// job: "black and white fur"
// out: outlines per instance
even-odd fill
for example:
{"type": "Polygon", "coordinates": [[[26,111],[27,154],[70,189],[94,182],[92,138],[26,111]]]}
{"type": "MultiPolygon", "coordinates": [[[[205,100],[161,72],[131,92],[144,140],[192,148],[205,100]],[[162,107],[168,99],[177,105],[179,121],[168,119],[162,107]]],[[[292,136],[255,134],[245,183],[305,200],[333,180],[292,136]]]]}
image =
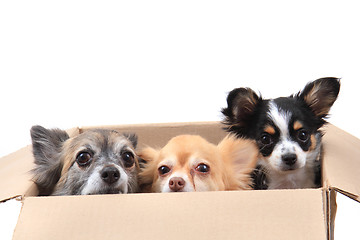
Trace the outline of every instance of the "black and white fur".
{"type": "Polygon", "coordinates": [[[32,126],[31,133],[33,151],[35,166],[32,172],[34,175],[33,180],[36,184],[39,190],[39,195],[76,195],[128,193],[137,191],[137,181],[138,163],[136,157],[135,150],[137,143],[137,136],[133,134],[122,134],[112,130],[98,129],[88,130],[74,137],[70,137],[65,131],[58,129],[49,129],[39,126],[32,126]]]}
{"type": "Polygon", "coordinates": [[[225,117],[223,122],[227,125],[226,129],[240,137],[248,138],[256,140],[260,152],[257,167],[253,174],[254,182],[254,189],[281,189],[312,188],[321,186],[321,169],[320,171],[322,145],[321,144],[322,133],[319,129],[327,122],[325,120],[331,107],[337,98],[340,88],[340,79],[328,77],[319,79],[309,83],[305,87],[302,91],[294,95],[272,99],[264,99],[249,88],[238,88],[231,91],[227,98],[228,107],[221,110],[225,117]]]}

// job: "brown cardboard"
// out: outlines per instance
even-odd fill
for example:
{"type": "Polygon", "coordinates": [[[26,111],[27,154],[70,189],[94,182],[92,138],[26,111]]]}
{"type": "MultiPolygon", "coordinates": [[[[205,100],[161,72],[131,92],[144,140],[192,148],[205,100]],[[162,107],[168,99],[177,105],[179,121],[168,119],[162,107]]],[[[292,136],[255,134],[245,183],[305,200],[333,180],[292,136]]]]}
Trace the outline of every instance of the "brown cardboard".
{"type": "MultiPolygon", "coordinates": [[[[14,235],[14,239],[154,239],[162,238],[175,239],[332,239],[333,228],[336,209],[336,194],[334,190],[345,193],[359,202],[359,154],[360,140],[334,126],[329,125],[324,136],[325,152],[323,162],[323,187],[317,189],[247,191],[191,193],[148,194],[45,197],[36,197],[36,188],[31,181],[29,172],[33,165],[33,159],[30,145],[10,155],[0,159],[0,201],[19,196],[23,197],[23,206],[14,235]]],[[[162,147],[170,138],[179,134],[198,134],[217,144],[226,134],[219,122],[199,122],[197,123],[179,123],[103,126],[95,127],[116,129],[122,132],[137,132],[139,139],[139,148],[148,145],[152,147],[162,147]]],[[[94,127],[69,129],[70,135],[75,135],[94,127]]]]}
{"type": "Polygon", "coordinates": [[[327,185],[348,196],[355,200],[360,201],[360,141],[359,139],[332,125],[328,125],[325,129],[326,133],[323,139],[324,145],[324,154],[323,169],[326,174],[327,185]]]}
{"type": "MultiPolygon", "coordinates": [[[[31,180],[32,176],[31,174],[31,170],[34,166],[32,154],[32,150],[31,146],[27,146],[7,156],[0,158],[0,202],[2,202],[15,197],[22,196],[33,195],[37,193],[36,187],[31,180]]],[[[79,128],[72,128],[67,131],[70,136],[73,136],[79,133],[79,128]]]]}
{"type": "Polygon", "coordinates": [[[145,239],[149,240],[166,239],[202,239],[206,240],[217,239],[275,239],[279,240],[298,239],[317,240],[326,238],[326,227],[322,205],[322,189],[308,189],[295,191],[286,190],[262,191],[206,192],[199,193],[136,194],[120,195],[92,196],[41,197],[37,198],[31,197],[25,199],[24,204],[14,236],[14,240],[21,239],[53,240],[74,239],[80,240],[97,239],[145,239]]]}
{"type": "Polygon", "coordinates": [[[30,181],[31,177],[30,171],[33,167],[33,161],[31,155],[31,148],[32,147],[28,146],[0,159],[0,202],[10,199],[15,197],[24,195],[27,191],[34,184],[30,181]]]}
{"type": "Polygon", "coordinates": [[[80,129],[81,132],[85,131],[92,128],[106,128],[115,129],[121,132],[135,132],[138,136],[138,142],[139,148],[146,146],[157,147],[161,148],[173,137],[180,134],[195,134],[203,136],[209,141],[216,144],[224,137],[228,134],[222,129],[224,127],[218,122],[184,122],[182,123],[173,123],[151,124],[139,124],[131,125],[111,126],[89,127],[85,127],[80,129]]]}

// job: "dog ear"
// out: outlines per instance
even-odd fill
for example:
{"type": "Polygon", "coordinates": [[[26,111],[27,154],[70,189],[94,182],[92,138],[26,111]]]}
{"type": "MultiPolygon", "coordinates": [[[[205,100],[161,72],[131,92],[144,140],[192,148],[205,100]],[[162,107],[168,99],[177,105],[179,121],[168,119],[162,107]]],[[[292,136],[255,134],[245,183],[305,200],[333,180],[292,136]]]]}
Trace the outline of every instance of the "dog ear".
{"type": "Polygon", "coordinates": [[[228,172],[233,172],[233,178],[235,179],[229,182],[236,182],[237,188],[242,189],[249,189],[252,184],[251,175],[255,168],[257,163],[259,151],[255,142],[251,140],[246,139],[238,138],[232,134],[230,134],[221,141],[218,146],[222,155],[223,160],[226,164],[229,169],[228,172]]]}
{"type": "Polygon", "coordinates": [[[340,88],[340,78],[326,77],[328,78],[321,78],[307,84],[303,90],[297,94],[297,97],[304,101],[310,108],[317,118],[323,120],[327,115],[331,107],[337,98],[340,88]]]}
{"type": "Polygon", "coordinates": [[[145,164],[148,164],[153,161],[158,157],[159,151],[150,147],[147,147],[143,149],[138,153],[138,155],[145,164]]]}
{"type": "Polygon", "coordinates": [[[135,149],[136,149],[138,141],[138,138],[136,134],[134,133],[123,133],[123,134],[132,144],[135,149]]]}
{"type": "Polygon", "coordinates": [[[154,149],[150,147],[148,147],[142,150],[138,154],[141,164],[140,163],[141,171],[139,174],[139,181],[140,189],[142,189],[142,192],[150,192],[154,179],[157,169],[156,162],[157,157],[158,159],[159,151],[154,149]]]}
{"type": "Polygon", "coordinates": [[[34,174],[34,181],[37,185],[39,190],[39,195],[50,195],[61,176],[62,164],[60,157],[60,154],[63,143],[65,141],[70,137],[65,131],[58,129],[47,129],[41,126],[33,126],[30,131],[32,142],[33,153],[35,161],[36,166],[32,171],[34,174]]]}
{"type": "Polygon", "coordinates": [[[247,136],[248,134],[249,125],[251,124],[254,113],[260,101],[263,99],[255,93],[252,89],[248,88],[236,88],[229,93],[227,99],[227,103],[228,107],[222,109],[222,113],[224,114],[225,118],[223,123],[228,126],[226,129],[231,132],[235,133],[240,136],[247,136]]]}

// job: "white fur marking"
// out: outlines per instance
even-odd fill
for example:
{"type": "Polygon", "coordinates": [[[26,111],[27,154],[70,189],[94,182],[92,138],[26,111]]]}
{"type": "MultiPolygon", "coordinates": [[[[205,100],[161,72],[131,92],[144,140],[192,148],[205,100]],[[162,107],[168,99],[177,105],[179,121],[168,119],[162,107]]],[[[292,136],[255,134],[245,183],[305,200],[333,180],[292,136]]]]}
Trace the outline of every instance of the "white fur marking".
{"type": "MultiPolygon", "coordinates": [[[[275,103],[272,100],[269,104],[270,110],[269,108],[268,116],[279,129],[280,131],[280,138],[269,157],[260,159],[259,164],[264,166],[266,168],[269,179],[269,189],[285,189],[308,188],[314,187],[314,165],[316,160],[320,153],[321,144],[318,144],[315,150],[308,152],[304,152],[297,142],[292,141],[289,135],[289,122],[291,118],[291,113],[279,110],[275,103]],[[294,166],[293,165],[294,170],[288,171],[283,171],[283,167],[287,165],[282,160],[282,155],[292,153],[297,155],[297,160],[294,166]]],[[[318,142],[320,137],[321,136],[316,136],[318,142]]]]}
{"type": "Polygon", "coordinates": [[[279,110],[276,104],[272,101],[270,101],[269,105],[270,109],[268,115],[271,120],[272,118],[273,123],[279,128],[281,136],[283,137],[287,137],[289,134],[289,130],[288,132],[289,126],[289,122],[291,118],[291,113],[289,112],[279,110]]]}
{"type": "MultiPolygon", "coordinates": [[[[98,192],[103,188],[107,187],[107,185],[101,178],[100,172],[102,171],[103,167],[104,166],[98,166],[98,167],[94,169],[93,173],[90,176],[81,192],[82,196],[83,195],[93,194],[98,192]]],[[[120,167],[115,165],[112,166],[116,167],[119,170],[120,174],[120,178],[116,183],[115,182],[113,187],[121,190],[122,193],[127,193],[128,191],[128,176],[124,170],[120,167]]]]}
{"type": "Polygon", "coordinates": [[[191,192],[195,191],[191,182],[187,175],[188,174],[182,173],[184,172],[176,171],[178,172],[173,172],[167,179],[163,181],[164,185],[161,188],[161,192],[172,192],[172,191],[169,186],[169,181],[174,177],[178,177],[183,178],[184,182],[185,180],[185,185],[181,192],[191,192]]]}

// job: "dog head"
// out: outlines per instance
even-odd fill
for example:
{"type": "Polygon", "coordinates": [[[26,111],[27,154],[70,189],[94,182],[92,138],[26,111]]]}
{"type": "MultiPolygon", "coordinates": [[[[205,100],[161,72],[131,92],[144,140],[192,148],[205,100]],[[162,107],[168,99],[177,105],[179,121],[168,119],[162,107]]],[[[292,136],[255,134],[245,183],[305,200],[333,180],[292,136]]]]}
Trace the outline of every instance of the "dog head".
{"type": "Polygon", "coordinates": [[[229,190],[248,189],[251,181],[249,176],[256,163],[258,153],[256,146],[253,142],[247,140],[239,139],[230,136],[226,138],[217,146],[208,142],[202,137],[195,135],[180,135],[171,139],[162,149],[158,150],[149,147],[144,149],[140,152],[139,156],[146,161],[145,167],[140,174],[140,182],[145,185],[149,185],[152,192],[183,192],[202,191],[229,190]]]}
{"type": "Polygon", "coordinates": [[[135,148],[137,144],[137,137],[133,134],[121,134],[113,130],[98,129],[85,131],[79,135],[72,138],[64,131],[57,129],[46,129],[40,126],[35,126],[31,128],[31,135],[33,146],[33,152],[36,166],[33,170],[34,176],[34,181],[37,185],[39,189],[39,195],[75,195],[128,193],[136,191],[137,187],[137,178],[138,164],[135,152],[135,148]]]}
{"type": "Polygon", "coordinates": [[[282,171],[295,170],[304,167],[309,159],[314,160],[320,151],[320,144],[322,133],[318,130],[326,122],[325,120],[331,107],[337,98],[340,87],[340,81],[336,78],[322,78],[307,84],[303,90],[297,94],[286,97],[282,97],[274,99],[263,99],[252,90],[248,88],[237,88],[230,92],[227,99],[228,107],[223,109],[222,112],[225,116],[224,122],[227,126],[227,130],[236,134],[239,136],[256,140],[258,146],[261,154],[261,158],[276,171],[282,171]]]}

